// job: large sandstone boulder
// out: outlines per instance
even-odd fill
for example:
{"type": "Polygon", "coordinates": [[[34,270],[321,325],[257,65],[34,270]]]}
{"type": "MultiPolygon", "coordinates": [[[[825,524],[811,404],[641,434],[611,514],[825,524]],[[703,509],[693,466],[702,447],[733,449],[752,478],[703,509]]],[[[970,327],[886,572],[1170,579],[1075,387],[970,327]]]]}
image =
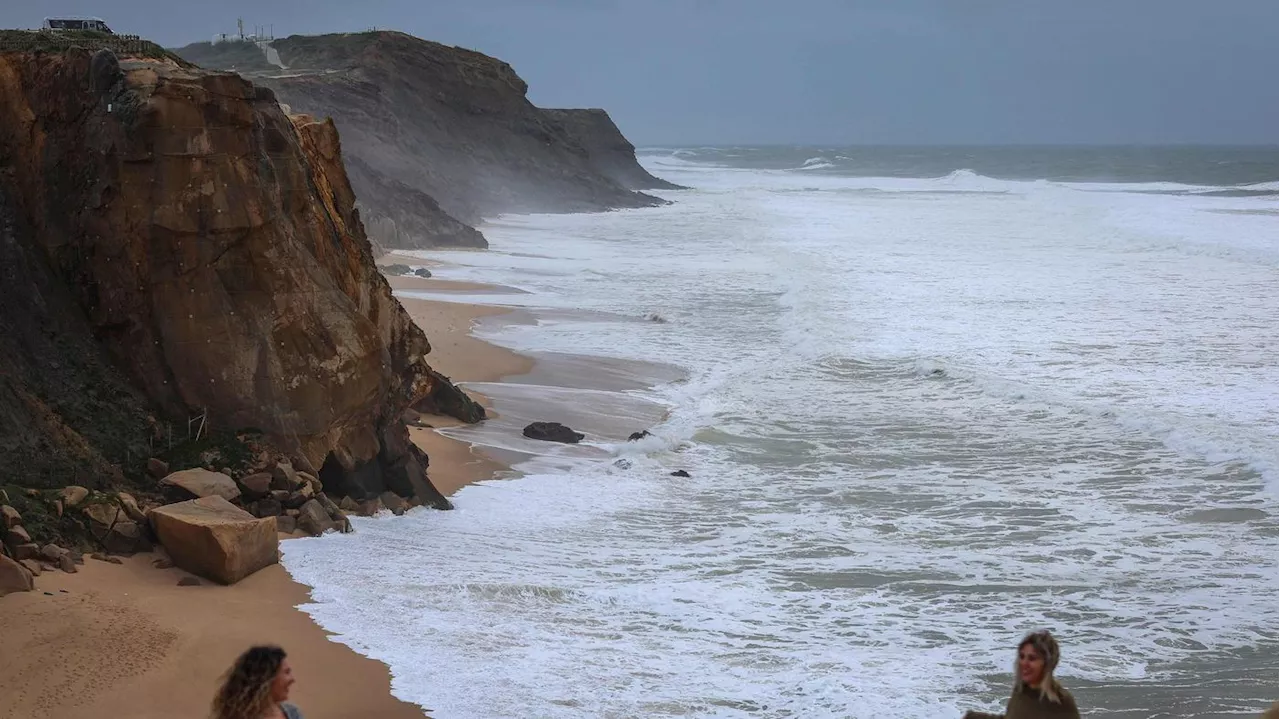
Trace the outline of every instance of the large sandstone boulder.
{"type": "Polygon", "coordinates": [[[221,496],[216,495],[156,508],[148,513],[154,531],[176,565],[190,572],[224,584],[232,584],[264,567],[277,562],[278,542],[275,517],[258,518],[235,506],[221,496]]]}
{"type": "Polygon", "coordinates": [[[31,591],[34,587],[33,573],[16,561],[0,554],[0,596],[19,591],[31,591]]]}
{"type": "Polygon", "coordinates": [[[239,498],[240,490],[236,483],[228,475],[199,468],[194,468],[171,473],[158,483],[163,487],[176,487],[197,498],[202,498],[212,496],[219,496],[229,501],[239,498]]]}

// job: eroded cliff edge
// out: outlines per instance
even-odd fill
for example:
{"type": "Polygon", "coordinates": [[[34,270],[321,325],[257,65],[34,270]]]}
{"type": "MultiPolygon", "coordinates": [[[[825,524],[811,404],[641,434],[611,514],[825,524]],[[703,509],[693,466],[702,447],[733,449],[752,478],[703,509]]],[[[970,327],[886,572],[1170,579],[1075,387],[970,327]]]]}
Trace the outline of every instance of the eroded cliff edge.
{"type": "Polygon", "coordinates": [[[285,115],[272,93],[236,75],[184,68],[162,61],[117,60],[110,52],[73,50],[62,53],[0,53],[0,354],[0,472],[27,486],[110,486],[148,456],[166,426],[202,414],[210,431],[260,433],[267,444],[323,480],[326,491],[363,500],[386,489],[447,507],[426,478],[427,457],[408,440],[403,409],[433,396],[470,408],[469,400],[427,364],[428,340],[398,304],[376,266],[343,164],[339,139],[332,122],[285,115]]]}
{"type": "Polygon", "coordinates": [[[435,245],[485,246],[484,239],[469,226],[501,213],[594,211],[651,206],[663,202],[637,190],[675,187],[648,175],[636,162],[633,149],[602,110],[547,111],[533,105],[527,98],[527,85],[506,62],[474,51],[422,40],[403,33],[386,31],[316,36],[293,36],[271,42],[285,68],[274,66],[239,43],[198,43],[176,50],[184,58],[207,67],[233,69],[272,89],[292,110],[333,118],[342,134],[348,171],[372,239],[389,248],[414,248],[435,245]]]}

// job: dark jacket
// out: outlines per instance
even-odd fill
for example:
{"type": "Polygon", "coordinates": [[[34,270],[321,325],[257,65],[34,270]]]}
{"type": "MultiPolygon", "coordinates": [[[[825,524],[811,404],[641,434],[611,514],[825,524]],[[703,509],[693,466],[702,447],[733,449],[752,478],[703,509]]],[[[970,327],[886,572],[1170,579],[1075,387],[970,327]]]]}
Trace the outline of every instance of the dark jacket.
{"type": "Polygon", "coordinates": [[[1080,715],[1073,697],[1069,692],[1055,681],[1051,679],[1053,686],[1052,695],[1056,696],[1057,702],[1048,694],[1039,689],[1019,684],[1014,690],[1007,704],[1004,714],[995,714],[979,712],[967,712],[965,719],[1079,719],[1080,715]]]}

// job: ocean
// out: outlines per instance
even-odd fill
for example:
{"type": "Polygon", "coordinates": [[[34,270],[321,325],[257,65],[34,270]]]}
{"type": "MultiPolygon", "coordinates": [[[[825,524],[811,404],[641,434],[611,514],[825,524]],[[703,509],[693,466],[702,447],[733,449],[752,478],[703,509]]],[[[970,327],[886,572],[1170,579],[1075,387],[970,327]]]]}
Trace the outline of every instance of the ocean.
{"type": "Polygon", "coordinates": [[[480,336],[539,358],[540,372],[514,382],[469,387],[493,398],[502,419],[452,432],[514,462],[519,475],[463,488],[452,511],[353,520],[357,533],[286,542],[284,563],[295,578],[315,588],[306,611],[340,641],[391,666],[395,694],[430,708],[437,719],[524,717],[958,717],[967,709],[1001,710],[1017,642],[1028,630],[1049,628],[1063,644],[1059,675],[1089,717],[1253,717],[1277,697],[1278,568],[1277,512],[1278,340],[1276,148],[647,148],[640,159],[653,173],[692,189],[663,192],[671,206],[596,214],[510,216],[486,224],[490,252],[430,251],[437,277],[511,285],[526,293],[415,295],[513,306],[520,311],[478,326],[480,336]],[[535,419],[565,420],[589,435],[580,446],[549,445],[520,438],[518,428],[535,419]]]}

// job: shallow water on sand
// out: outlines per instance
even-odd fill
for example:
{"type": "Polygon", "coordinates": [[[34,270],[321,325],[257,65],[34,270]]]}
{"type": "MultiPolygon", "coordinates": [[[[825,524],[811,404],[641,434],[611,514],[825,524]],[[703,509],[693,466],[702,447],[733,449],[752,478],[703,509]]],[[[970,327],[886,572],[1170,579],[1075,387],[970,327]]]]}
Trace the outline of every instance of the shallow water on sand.
{"type": "Polygon", "coordinates": [[[391,665],[397,694],[433,708],[437,717],[922,717],[1001,706],[1016,640],[1028,629],[1050,627],[1064,644],[1060,676],[1085,708],[1116,717],[1230,716],[1262,710],[1277,688],[1277,254],[1273,196],[1148,185],[996,180],[969,173],[933,179],[852,177],[696,164],[679,154],[650,158],[658,174],[690,187],[671,207],[595,215],[512,217],[485,227],[492,252],[432,254],[461,264],[432,269],[440,277],[514,284],[528,294],[450,294],[450,298],[527,308],[531,320],[481,325],[481,334],[541,358],[534,376],[485,388],[503,419],[457,434],[523,457],[522,478],[467,487],[456,496],[458,511],[356,521],[357,534],[288,543],[285,562],[295,577],[316,587],[309,612],[343,641],[391,665]],[[557,418],[589,434],[583,445],[550,447],[518,437],[523,421],[557,418]],[[630,444],[625,435],[647,427],[655,436],[630,444]]]}

